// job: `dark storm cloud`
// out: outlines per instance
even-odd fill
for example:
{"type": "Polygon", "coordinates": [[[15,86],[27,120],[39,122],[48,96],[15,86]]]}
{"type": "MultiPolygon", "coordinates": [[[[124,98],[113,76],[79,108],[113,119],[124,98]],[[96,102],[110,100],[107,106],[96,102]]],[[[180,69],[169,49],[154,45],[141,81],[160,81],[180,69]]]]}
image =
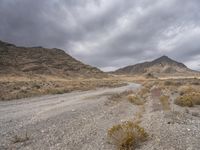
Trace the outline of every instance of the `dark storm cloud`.
{"type": "Polygon", "coordinates": [[[40,45],[46,47],[55,47],[64,49],[72,55],[86,63],[105,69],[111,69],[155,58],[165,54],[173,58],[183,62],[195,69],[199,69],[200,57],[199,43],[200,33],[200,1],[198,0],[136,0],[128,0],[126,1],[116,0],[43,0],[0,0],[0,15],[1,19],[0,28],[0,39],[20,45],[31,46],[35,46],[40,45]]]}

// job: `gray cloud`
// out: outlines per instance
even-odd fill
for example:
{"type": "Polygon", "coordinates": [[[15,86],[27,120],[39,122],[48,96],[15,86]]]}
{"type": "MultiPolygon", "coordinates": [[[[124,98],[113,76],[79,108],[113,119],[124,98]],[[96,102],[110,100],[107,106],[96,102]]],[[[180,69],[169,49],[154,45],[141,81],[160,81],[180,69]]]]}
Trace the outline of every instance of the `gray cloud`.
{"type": "Polygon", "coordinates": [[[105,69],[113,69],[143,61],[150,60],[165,54],[177,60],[185,63],[194,69],[199,69],[200,59],[200,45],[198,41],[200,37],[200,1],[198,0],[136,0],[135,1],[129,0],[126,1],[114,0],[39,0],[0,0],[0,16],[1,20],[0,27],[0,39],[19,45],[28,46],[38,46],[63,48],[66,52],[86,63],[105,69]]]}

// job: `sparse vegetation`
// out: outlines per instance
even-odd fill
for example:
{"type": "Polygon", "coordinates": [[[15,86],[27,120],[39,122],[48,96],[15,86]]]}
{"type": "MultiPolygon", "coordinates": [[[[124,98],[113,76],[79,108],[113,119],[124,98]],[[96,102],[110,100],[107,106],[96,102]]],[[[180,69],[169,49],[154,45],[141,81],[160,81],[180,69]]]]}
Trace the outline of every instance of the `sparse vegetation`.
{"type": "Polygon", "coordinates": [[[182,84],[180,81],[168,80],[164,82],[164,86],[181,86],[182,84]]]}
{"type": "Polygon", "coordinates": [[[0,100],[6,100],[17,99],[36,96],[51,94],[60,94],[67,93],[73,91],[81,90],[84,91],[94,89],[100,87],[116,87],[120,86],[125,85],[123,82],[116,79],[74,79],[72,80],[64,78],[44,77],[37,77],[31,78],[23,77],[25,78],[19,77],[10,77],[8,78],[4,77],[0,77],[0,100]]]}
{"type": "Polygon", "coordinates": [[[115,125],[108,130],[108,135],[109,139],[112,144],[116,145],[116,147],[120,150],[129,150],[134,149],[139,146],[142,142],[146,141],[148,137],[148,135],[144,128],[141,127],[136,123],[129,121],[127,121],[120,124],[116,125],[115,125]]]}
{"type": "Polygon", "coordinates": [[[200,93],[194,92],[190,92],[192,93],[187,93],[179,97],[175,100],[175,104],[182,106],[194,107],[192,106],[196,105],[200,105],[200,93]]]}
{"type": "Polygon", "coordinates": [[[138,91],[138,95],[143,98],[147,98],[147,97],[149,93],[149,88],[145,86],[138,91]]]}
{"type": "Polygon", "coordinates": [[[182,95],[184,96],[181,96],[175,99],[174,103],[180,106],[185,107],[193,107],[194,105],[194,104],[190,96],[186,95],[182,95]]]}
{"type": "Polygon", "coordinates": [[[130,103],[131,101],[131,103],[136,105],[140,105],[144,104],[144,102],[139,96],[131,94],[132,95],[128,95],[128,99],[130,103]]]}
{"type": "Polygon", "coordinates": [[[189,93],[196,92],[196,89],[190,85],[185,86],[187,85],[183,86],[182,85],[179,89],[180,96],[181,95],[188,94],[189,93]]]}
{"type": "Polygon", "coordinates": [[[189,85],[189,82],[188,85],[183,86],[182,85],[179,89],[180,96],[174,101],[174,103],[180,106],[184,106],[183,107],[185,106],[192,107],[195,105],[200,105],[200,91],[198,86],[191,85],[193,84],[193,81],[191,81],[189,85]]]}

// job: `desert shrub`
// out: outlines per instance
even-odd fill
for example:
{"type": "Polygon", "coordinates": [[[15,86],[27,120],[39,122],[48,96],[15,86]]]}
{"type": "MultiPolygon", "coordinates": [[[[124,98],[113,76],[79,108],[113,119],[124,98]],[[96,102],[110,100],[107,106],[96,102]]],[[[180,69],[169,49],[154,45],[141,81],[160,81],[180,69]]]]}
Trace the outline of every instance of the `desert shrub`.
{"type": "Polygon", "coordinates": [[[119,93],[115,93],[110,96],[109,95],[109,100],[115,101],[119,101],[126,98],[126,96],[134,93],[134,91],[130,90],[126,90],[126,91],[119,93]]]}
{"type": "Polygon", "coordinates": [[[181,86],[179,89],[180,96],[181,95],[183,95],[189,93],[196,92],[196,89],[191,86],[181,86]]]}
{"type": "Polygon", "coordinates": [[[170,80],[164,82],[164,86],[180,86],[184,83],[177,81],[168,81],[170,80]]]}
{"type": "Polygon", "coordinates": [[[165,110],[170,110],[169,96],[166,96],[164,95],[160,97],[160,101],[162,105],[164,111],[165,110]]]}
{"type": "Polygon", "coordinates": [[[61,88],[54,88],[50,89],[47,89],[45,92],[48,94],[63,94],[69,92],[67,89],[61,88]]]}
{"type": "Polygon", "coordinates": [[[40,89],[41,87],[39,84],[35,83],[33,83],[32,86],[32,88],[40,89]]]}
{"type": "Polygon", "coordinates": [[[174,103],[180,106],[185,107],[193,107],[194,105],[194,104],[190,96],[188,95],[181,95],[183,96],[179,96],[179,97],[175,99],[174,103]]]}
{"type": "Polygon", "coordinates": [[[192,101],[195,105],[200,105],[200,93],[196,92],[193,92],[187,95],[192,101]]]}
{"type": "Polygon", "coordinates": [[[173,85],[173,82],[171,81],[166,81],[165,80],[164,85],[167,86],[173,85]]]}
{"type": "Polygon", "coordinates": [[[139,105],[145,104],[144,103],[144,102],[139,96],[133,95],[129,95],[128,97],[128,101],[132,103],[132,104],[139,105]]]}
{"type": "Polygon", "coordinates": [[[176,99],[178,100],[175,100],[176,103],[181,104],[182,107],[185,103],[187,107],[188,104],[191,108],[194,105],[200,105],[200,92],[198,90],[191,86],[184,86],[182,87],[181,87],[179,91],[180,91],[180,95],[182,95],[176,99]]]}
{"type": "Polygon", "coordinates": [[[139,90],[137,94],[141,97],[146,98],[147,97],[149,92],[149,88],[145,87],[143,87],[143,88],[139,90]]]}
{"type": "Polygon", "coordinates": [[[143,142],[147,140],[148,135],[145,131],[144,128],[140,127],[137,123],[134,123],[130,121],[127,121],[120,124],[116,125],[115,125],[108,130],[108,135],[109,141],[113,144],[120,150],[129,150],[134,149],[140,145],[143,142]]]}

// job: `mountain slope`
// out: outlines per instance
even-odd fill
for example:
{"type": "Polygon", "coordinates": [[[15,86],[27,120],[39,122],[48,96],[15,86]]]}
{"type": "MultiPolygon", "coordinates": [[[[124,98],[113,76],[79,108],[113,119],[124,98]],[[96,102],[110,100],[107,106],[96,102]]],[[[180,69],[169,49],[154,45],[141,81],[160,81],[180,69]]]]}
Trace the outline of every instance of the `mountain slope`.
{"type": "Polygon", "coordinates": [[[114,72],[116,74],[151,74],[155,75],[170,74],[177,74],[188,73],[186,74],[196,73],[195,71],[191,70],[184,65],[184,64],[171,59],[170,58],[166,56],[163,56],[150,62],[146,62],[133,65],[122,68],[119,69],[114,72]]]}
{"type": "Polygon", "coordinates": [[[48,75],[53,75],[67,77],[103,77],[107,76],[107,75],[98,69],[84,64],[67,54],[62,50],[58,49],[50,49],[39,47],[18,47],[12,44],[7,43],[0,41],[0,75],[5,74],[18,74],[16,75],[29,74],[33,75],[37,74],[48,75]]]}

